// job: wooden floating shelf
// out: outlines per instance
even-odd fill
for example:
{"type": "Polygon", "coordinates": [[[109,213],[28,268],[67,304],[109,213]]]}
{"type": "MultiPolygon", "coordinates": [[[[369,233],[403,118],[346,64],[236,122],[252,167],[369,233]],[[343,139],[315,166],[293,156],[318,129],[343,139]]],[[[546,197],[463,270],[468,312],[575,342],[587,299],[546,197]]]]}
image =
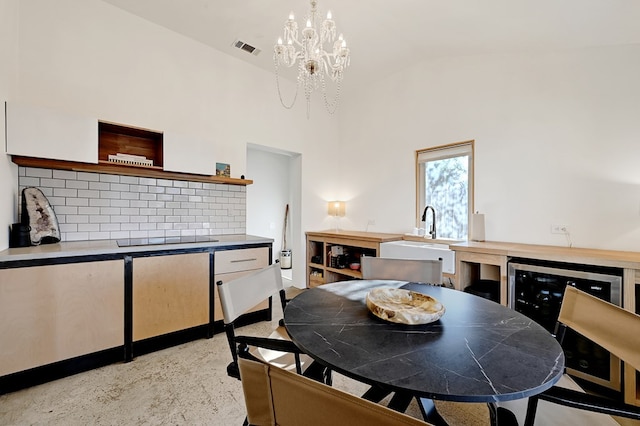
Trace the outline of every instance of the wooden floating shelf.
{"type": "Polygon", "coordinates": [[[168,179],[209,183],[216,183],[247,186],[253,183],[253,180],[233,178],[213,175],[204,175],[164,171],[161,167],[153,166],[148,166],[126,165],[101,160],[97,164],[37,158],[33,157],[17,156],[13,155],[11,160],[19,166],[26,167],[45,168],[83,172],[115,174],[122,175],[163,179],[168,179]]]}

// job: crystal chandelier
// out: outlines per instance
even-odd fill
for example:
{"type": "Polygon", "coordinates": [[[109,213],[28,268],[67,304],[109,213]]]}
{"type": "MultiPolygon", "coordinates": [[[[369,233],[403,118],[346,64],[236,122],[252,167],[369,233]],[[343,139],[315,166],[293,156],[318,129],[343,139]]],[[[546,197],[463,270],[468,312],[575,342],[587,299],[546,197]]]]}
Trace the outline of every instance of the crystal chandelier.
{"type": "Polygon", "coordinates": [[[336,40],[336,27],[329,10],[325,20],[320,23],[318,17],[317,0],[310,0],[311,8],[306,20],[306,27],[299,32],[297,22],[292,11],[284,25],[284,36],[280,38],[274,48],[274,60],[276,72],[276,80],[279,97],[282,105],[288,109],[292,108],[296,101],[299,88],[303,87],[307,104],[307,116],[309,118],[311,93],[321,87],[325,105],[330,114],[334,114],[339,101],[341,90],[341,84],[345,68],[350,64],[349,50],[341,33],[336,40]],[[298,67],[298,72],[296,92],[292,102],[288,105],[283,101],[279,83],[279,66],[283,65],[290,68],[297,63],[298,67]],[[335,99],[330,101],[327,96],[326,89],[326,82],[327,76],[337,84],[335,99]],[[321,24],[318,30],[317,24],[321,24]]]}

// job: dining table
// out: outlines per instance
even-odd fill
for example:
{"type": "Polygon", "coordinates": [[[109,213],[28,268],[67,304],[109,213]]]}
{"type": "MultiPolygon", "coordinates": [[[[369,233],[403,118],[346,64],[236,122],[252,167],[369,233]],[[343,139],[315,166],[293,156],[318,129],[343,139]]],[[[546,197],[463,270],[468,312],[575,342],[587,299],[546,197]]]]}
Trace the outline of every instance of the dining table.
{"type": "Polygon", "coordinates": [[[445,422],[433,410],[432,400],[488,403],[494,423],[496,403],[529,397],[551,388],[561,377],[564,370],[564,354],[557,340],[545,329],[526,316],[496,302],[465,292],[436,285],[385,280],[351,280],[322,285],[304,291],[288,302],[284,311],[284,324],[294,344],[319,363],[336,372],[372,386],[363,398],[378,401],[392,392],[390,407],[403,412],[415,397],[426,419],[441,424],[445,422]],[[428,295],[442,303],[446,311],[439,319],[431,323],[412,325],[392,322],[375,316],[366,305],[366,294],[377,287],[409,290],[428,295]]]}

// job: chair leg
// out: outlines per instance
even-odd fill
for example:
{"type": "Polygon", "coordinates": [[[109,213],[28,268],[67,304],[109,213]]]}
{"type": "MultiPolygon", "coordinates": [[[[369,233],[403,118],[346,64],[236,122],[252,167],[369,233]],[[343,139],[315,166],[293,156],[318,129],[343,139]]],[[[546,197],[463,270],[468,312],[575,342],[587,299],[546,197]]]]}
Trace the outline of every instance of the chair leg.
{"type": "Polygon", "coordinates": [[[362,398],[370,401],[378,403],[388,395],[392,392],[377,386],[371,386],[362,396],[362,398]]]}
{"type": "Polygon", "coordinates": [[[526,416],[525,417],[524,426],[534,426],[536,412],[539,399],[534,396],[529,398],[527,406],[526,416]]]}
{"type": "Polygon", "coordinates": [[[409,394],[400,392],[395,392],[388,405],[388,407],[396,411],[404,413],[407,409],[409,405],[413,398],[413,396],[409,394]]]}
{"type": "Polygon", "coordinates": [[[427,398],[415,397],[424,420],[430,424],[437,426],[448,426],[448,424],[444,418],[438,413],[433,400],[427,398]]]}
{"type": "Polygon", "coordinates": [[[324,372],[324,383],[328,385],[328,386],[332,386],[332,370],[327,367],[324,372]]]}

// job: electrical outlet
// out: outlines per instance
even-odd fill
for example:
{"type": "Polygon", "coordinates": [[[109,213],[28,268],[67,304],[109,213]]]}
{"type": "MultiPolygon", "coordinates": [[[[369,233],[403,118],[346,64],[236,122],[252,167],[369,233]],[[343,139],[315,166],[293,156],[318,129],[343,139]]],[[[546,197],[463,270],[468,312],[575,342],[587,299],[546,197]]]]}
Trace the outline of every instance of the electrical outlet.
{"type": "Polygon", "coordinates": [[[554,234],[568,234],[569,232],[569,228],[567,225],[561,224],[552,224],[551,227],[551,233],[554,234]]]}

